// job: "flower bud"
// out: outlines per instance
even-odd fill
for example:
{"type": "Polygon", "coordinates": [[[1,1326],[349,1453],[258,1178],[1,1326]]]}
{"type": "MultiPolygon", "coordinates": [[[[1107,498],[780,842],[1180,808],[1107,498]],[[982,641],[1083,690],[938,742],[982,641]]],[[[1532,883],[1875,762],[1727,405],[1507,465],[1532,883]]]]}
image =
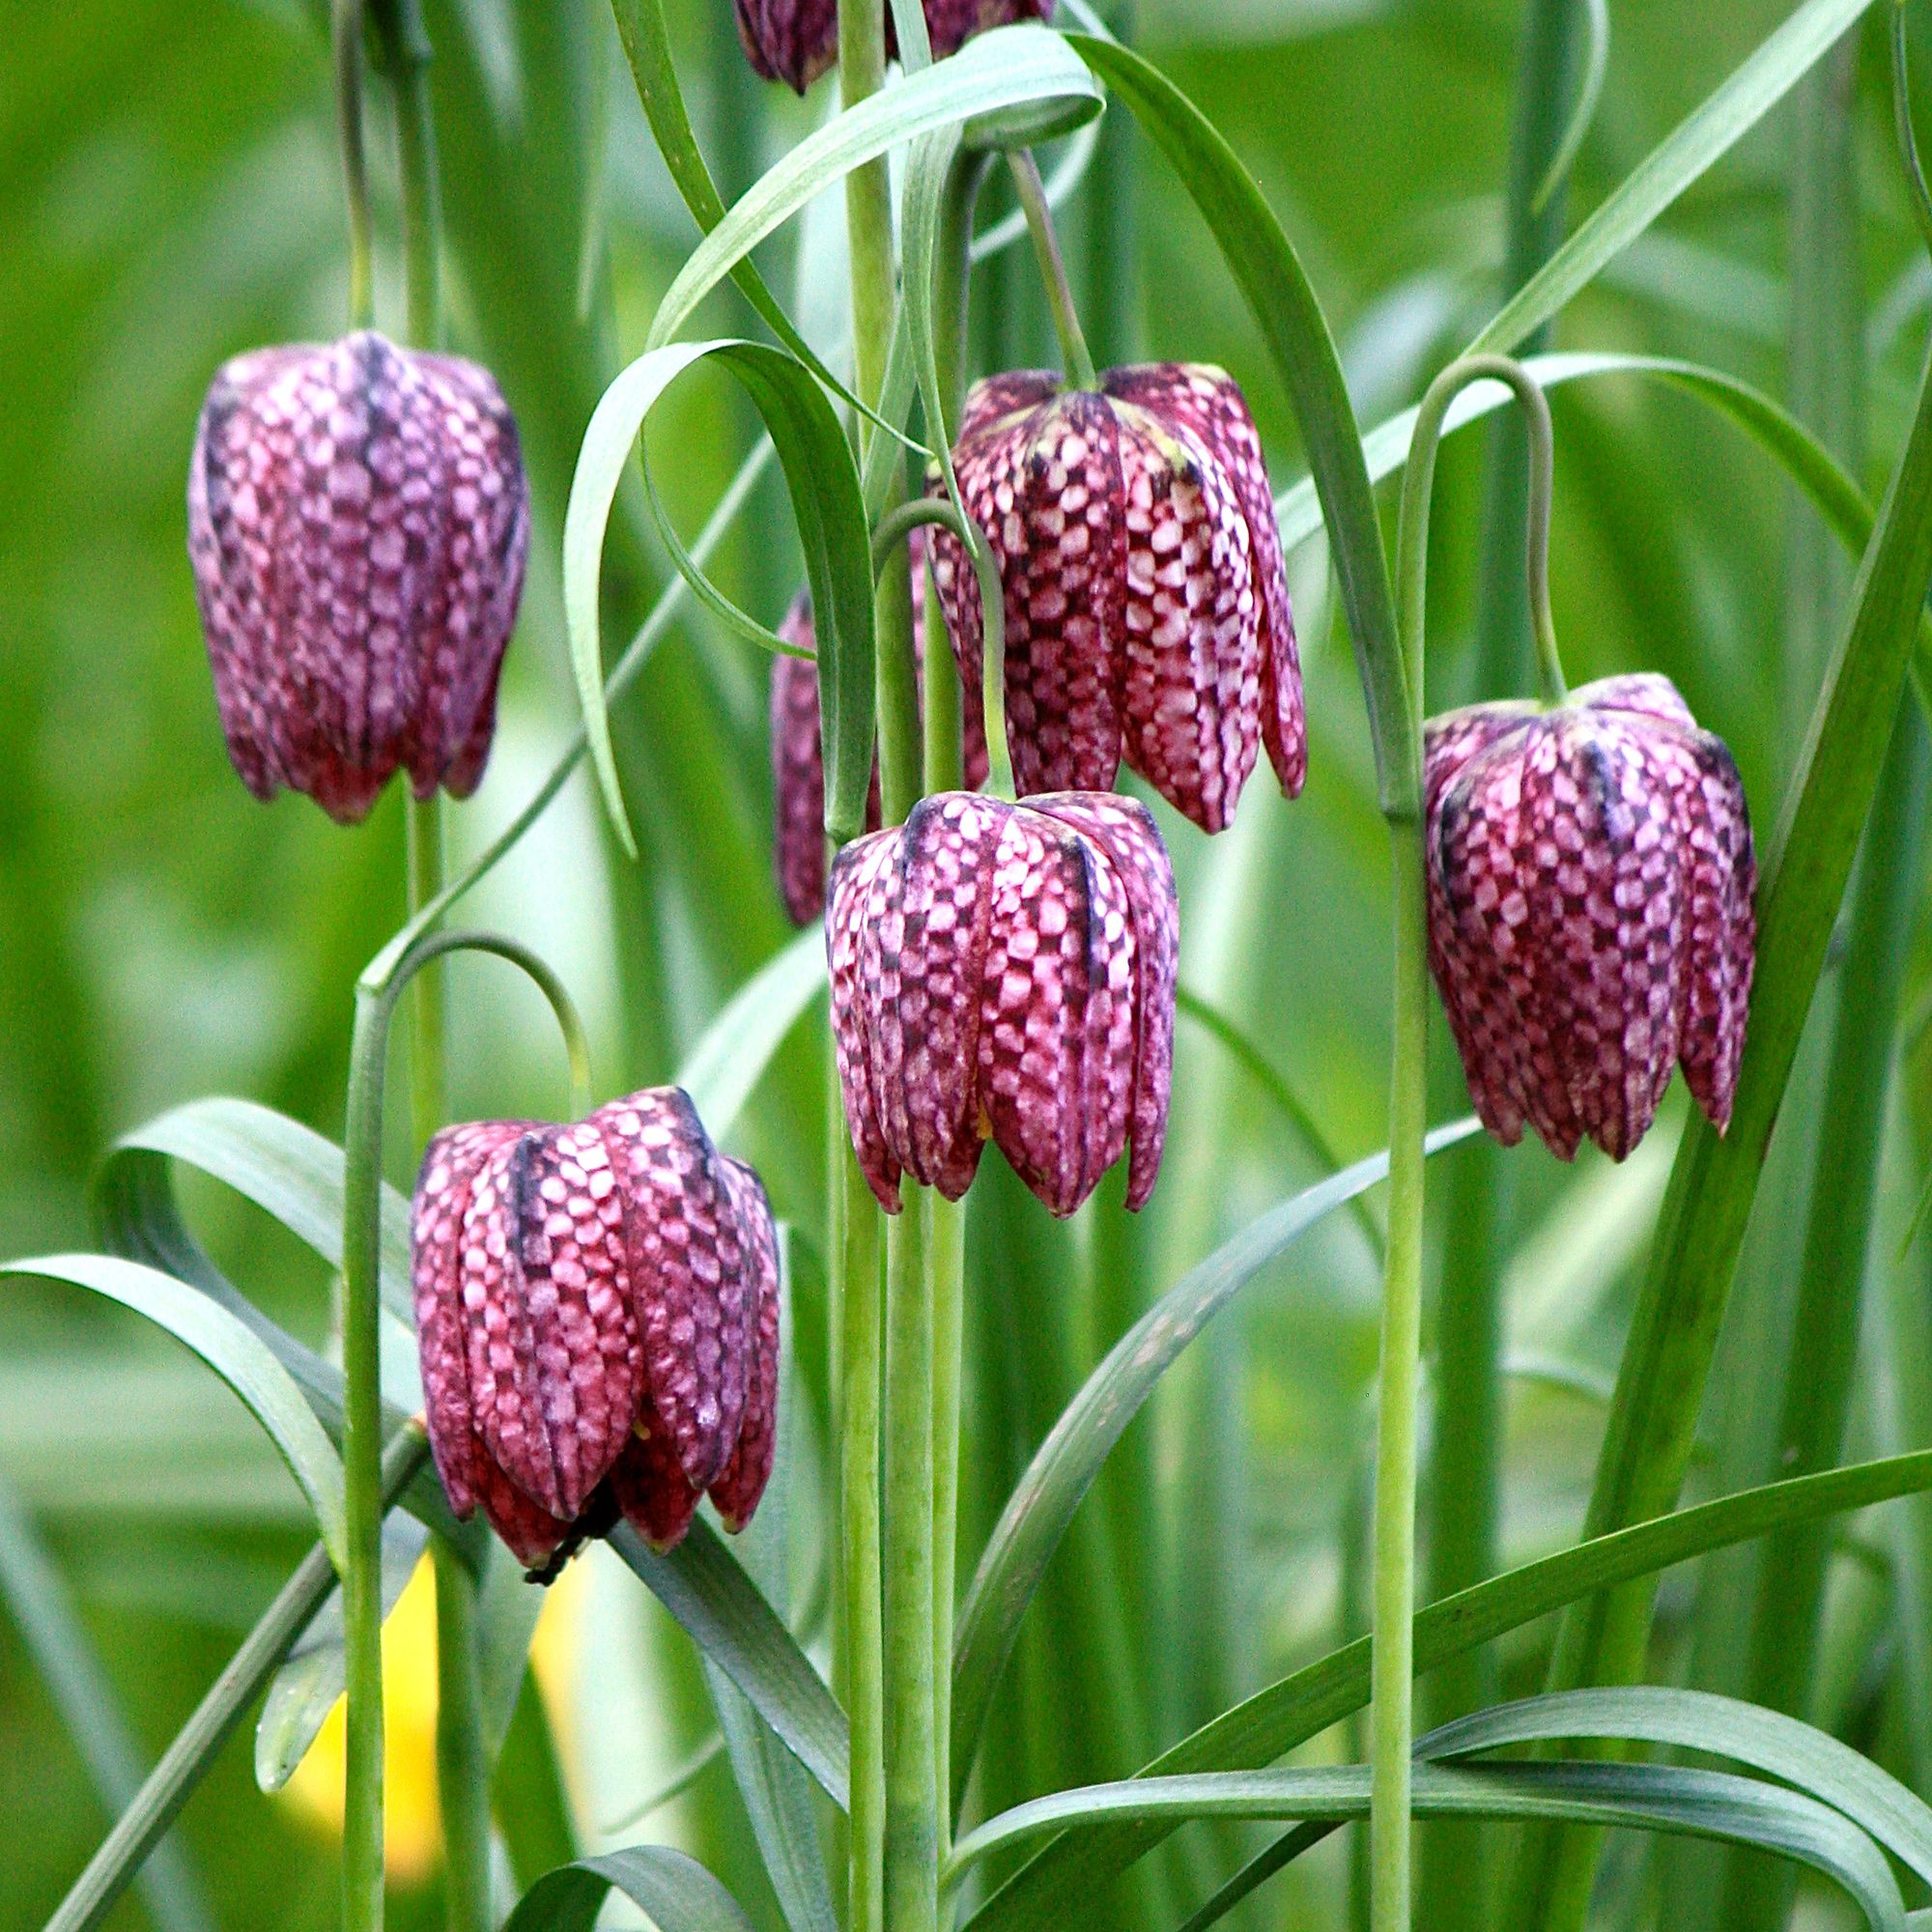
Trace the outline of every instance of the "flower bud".
{"type": "MultiPolygon", "coordinates": [[[[734,0],[740,41],[754,71],[766,78],[781,80],[801,94],[838,60],[838,0],[734,0]]],[[[932,55],[939,60],[956,51],[970,36],[996,26],[1051,17],[1054,0],[923,0],[932,55]]],[[[895,58],[898,51],[895,24],[887,0],[883,0],[887,54],[895,58]]]]}
{"type": "Polygon", "coordinates": [[[1431,721],[1424,733],[1431,961],[1479,1115],[1499,1141],[1514,1146],[1526,1123],[1564,1160],[1587,1138],[1621,1161],[1650,1127],[1674,1065],[1682,1063],[1692,1096],[1721,1133],[1729,1122],[1743,1049],[1754,958],[1755,867],[1747,799],[1727,747],[1698,726],[1667,678],[1642,674],[1585,686],[1554,711],[1520,704],[1482,704],[1431,721]]]}
{"type": "MultiPolygon", "coordinates": [[[[825,898],[824,773],[816,664],[800,657],[775,656],[772,669],[770,720],[774,787],[776,869],[786,911],[795,924],[808,925],[823,913],[825,898]]],[[[976,692],[962,693],[962,742],[965,781],[975,790],[984,782],[989,767],[982,710],[976,692]]],[[[923,690],[924,660],[924,597],[921,594],[925,532],[916,528],[909,539],[915,589],[913,639],[916,668],[923,690]]],[[[815,653],[815,636],[809,594],[801,592],[779,628],[779,636],[799,649],[815,653]]],[[[869,831],[883,823],[876,759],[865,820],[869,831]]]]}
{"type": "Polygon", "coordinates": [[[732,1528],[750,1519],[771,1469],[778,1377],[779,1275],[775,1233],[762,1187],[749,1168],[719,1155],[680,1089],[637,1093],[565,1127],[511,1120],[454,1126],[434,1136],[425,1154],[413,1208],[412,1273],[428,1427],[433,1454],[455,1514],[466,1519],[477,1505],[523,1562],[539,1567],[625,1515],[660,1548],[676,1544],[706,1489],[732,1528]]]}
{"type": "Polygon", "coordinates": [[[284,786],[309,794],[340,823],[360,821],[395,769],[407,769],[415,796],[426,800],[440,783],[458,798],[475,789],[491,747],[499,669],[521,595],[528,535],[527,495],[515,423],[491,375],[468,360],[403,351],[366,330],[332,345],[278,347],[237,357],[217,371],[200,414],[188,483],[188,546],[224,732],[234,766],[252,793],[266,801],[284,786]]]}
{"type": "Polygon", "coordinates": [[[828,935],[834,1037],[848,1127],[868,1185],[889,1211],[898,1211],[900,1172],[956,1201],[970,1184],[989,1137],[1052,1213],[1070,1215],[1129,1146],[1128,1207],[1142,1207],[1154,1183],[1166,1128],[1176,992],[1178,912],[1171,864],[1151,815],[1136,802],[1109,794],[1049,794],[1017,806],[965,792],[923,799],[903,827],[866,836],[841,851],[832,874],[828,935]]]}
{"type": "MultiPolygon", "coordinates": [[[[1108,370],[1097,392],[1065,390],[1053,371],[1016,371],[978,384],[968,397],[953,460],[962,497],[997,557],[1006,594],[1005,703],[1019,791],[1111,788],[1122,759],[1185,815],[1210,834],[1227,826],[1263,743],[1288,797],[1297,796],[1305,776],[1305,731],[1298,658],[1277,526],[1258,435],[1238,386],[1218,368],[1165,363],[1108,370]]],[[[980,688],[980,630],[976,575],[956,537],[935,533],[933,570],[967,686],[980,688]]]]}

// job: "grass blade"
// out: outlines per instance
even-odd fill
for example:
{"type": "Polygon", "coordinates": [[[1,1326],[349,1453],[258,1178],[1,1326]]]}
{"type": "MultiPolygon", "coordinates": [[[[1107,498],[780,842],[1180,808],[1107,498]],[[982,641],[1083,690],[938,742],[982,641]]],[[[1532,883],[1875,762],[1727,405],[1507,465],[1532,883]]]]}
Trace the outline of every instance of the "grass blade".
{"type": "Polygon", "coordinates": [[[639,1846],[578,1861],[547,1873],[526,1894],[504,1925],[504,1932],[592,1932],[608,1895],[615,1889],[644,1911],[661,1932],[753,1932],[753,1922],[713,1874],[683,1853],[664,1847],[639,1846]]]}

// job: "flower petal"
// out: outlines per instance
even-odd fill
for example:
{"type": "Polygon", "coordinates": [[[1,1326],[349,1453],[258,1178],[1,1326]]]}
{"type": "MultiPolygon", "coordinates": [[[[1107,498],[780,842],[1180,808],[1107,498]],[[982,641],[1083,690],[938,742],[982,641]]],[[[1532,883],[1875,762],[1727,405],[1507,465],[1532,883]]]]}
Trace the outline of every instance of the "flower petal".
{"type": "Polygon", "coordinates": [[[641,1336],[645,1385],[692,1487],[700,1489],[717,1478],[729,1457],[744,1413],[751,1318],[742,1236],[718,1156],[687,1094],[677,1088],[645,1089],[597,1110],[589,1119],[609,1150],[623,1202],[630,1302],[641,1336]]]}
{"type": "Polygon", "coordinates": [[[1126,591],[1120,695],[1125,759],[1181,812],[1210,834],[1228,825],[1258,753],[1261,665],[1260,622],[1247,524],[1225,473],[1186,427],[1121,404],[1119,447],[1126,508],[1126,591]]]}
{"type": "Polygon", "coordinates": [[[1058,818],[1094,842],[1120,876],[1129,907],[1134,973],[1131,1080],[1131,1157],[1126,1205],[1139,1209],[1151,1195],[1162,1155],[1170,1096],[1178,969],[1179,911],[1172,863],[1151,813],[1136,801],[1112,794],[1048,794],[1029,802],[1035,809],[1058,818]]]}
{"type": "Polygon", "coordinates": [[[753,1515],[772,1471],[776,1447],[781,1368],[781,1284],[776,1230],[766,1191],[753,1168],[727,1157],[722,1163],[730,1195],[744,1233],[750,1294],[753,1312],[746,1404],[737,1442],[722,1475],[709,1487],[709,1493],[728,1530],[740,1530],[753,1515]]]}
{"type": "Polygon", "coordinates": [[[851,842],[839,854],[832,869],[827,935],[832,1032],[848,1132],[867,1182],[888,1212],[900,1211],[898,1181],[901,1166],[887,1142],[881,1099],[875,1089],[870,1027],[873,989],[862,973],[862,953],[867,934],[882,915],[880,896],[895,862],[896,833],[881,832],[851,842]]]}
{"type": "Polygon", "coordinates": [[[682,1541],[696,1508],[700,1492],[691,1486],[669,1432],[647,1398],[632,1438],[611,1472],[610,1482],[622,1514],[659,1553],[668,1552],[682,1541]]]}

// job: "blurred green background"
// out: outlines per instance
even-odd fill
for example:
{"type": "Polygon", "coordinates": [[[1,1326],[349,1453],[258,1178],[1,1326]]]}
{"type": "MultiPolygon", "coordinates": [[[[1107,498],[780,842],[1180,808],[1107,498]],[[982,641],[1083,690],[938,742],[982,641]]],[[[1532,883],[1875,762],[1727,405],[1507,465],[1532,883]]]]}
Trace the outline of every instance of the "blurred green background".
{"type": "MultiPolygon", "coordinates": [[[[183,545],[185,461],[201,392],[218,360],[253,344],[339,332],[347,279],[323,19],[300,0],[77,0],[12,9],[0,50],[0,1253],[87,1245],[90,1172],[117,1132],[197,1094],[243,1094],[338,1134],[353,977],[401,918],[399,798],[351,835],[298,798],[258,807],[229,772],[213,706],[183,545]]],[[[1153,1747],[1359,1627],[1359,1507],[1378,1298],[1370,1246],[1343,1218],[1285,1258],[1176,1375],[1068,1548],[1005,1688],[987,1788],[1008,1797],[1132,1768],[1153,1747]],[[1111,1711],[1080,1634],[1083,1582],[1097,1576],[1119,1605],[1144,1709],[1111,1711]]],[[[298,1495],[239,1409],[177,1350],[71,1292],[9,1281],[0,1295],[0,1929],[40,1926],[104,1831],[108,1815],[27,1631],[35,1578],[89,1642],[143,1762],[158,1753],[303,1545],[298,1495]]],[[[523,424],[536,510],[531,574],[490,775],[451,836],[473,850],[540,779],[575,718],[557,610],[557,525],[582,423],[694,238],[591,0],[431,0],[454,345],[493,366],[523,424]]],[[[1496,305],[1519,0],[1143,0],[1133,31],[1230,136],[1297,242],[1338,332],[1365,424],[1393,412],[1496,305]]],[[[1572,676],[1662,668],[1735,750],[1767,834],[1847,582],[1760,458],[1690,402],[1620,380],[1560,393],[1555,598],[1572,676]]],[[[601,1094],[671,1076],[684,1046],[786,932],[771,877],[762,661],[700,618],[674,630],[617,720],[644,862],[620,861],[581,776],[469,910],[544,949],[586,1005],[601,1094]]],[[[1186,982],[1241,1025],[1348,1158],[1380,1145],[1385,1069],[1386,866],[1361,708],[1318,547],[1292,559],[1313,721],[1309,790],[1292,809],[1258,776],[1234,831],[1213,844],[1166,817],[1183,884],[1186,982]]],[[[1134,1309],[1256,1211],[1328,1165],[1208,1036],[1183,1018],[1168,1174],[1130,1236],[1108,1208],[1058,1235],[994,1183],[975,1208],[977,1356],[962,1574],[1031,1445],[1134,1309]],[[1133,1265],[1073,1294],[1080,1258],[1108,1242],[1133,1265]]],[[[1495,1205],[1510,1293],[1507,1551],[1520,1558],[1575,1535],[1629,1293],[1666,1168],[1681,1098],[1629,1166],[1459,1152],[1432,1170],[1432,1189],[1495,1205]]],[[[1794,229],[1792,183],[1815,89],[1781,109],[1562,319],[1560,345],[1689,355],[1791,395],[1794,302],[1816,303],[1817,233],[1794,229]]],[[[1225,361],[1248,387],[1280,486],[1301,473],[1287,404],[1204,228],[1131,136],[1066,222],[1097,349],[1225,361]]],[[[555,1710],[589,1843],[708,1731],[684,1643],[615,1567],[590,1562],[556,1645],[555,1710]]],[[[1852,398],[1837,440],[1882,477],[1922,346],[1932,275],[1911,243],[1875,40],[1842,64],[1858,211],[1849,356],[1808,391],[1852,398]]],[[[1577,166],[1571,208],[1587,209],[1789,12],[1782,0],[1618,0],[1607,93],[1577,166]]],[[[322,1927],[337,1910],[327,1827],[256,1791],[243,1734],[182,1820],[178,1875],[214,1926],[322,1927]]],[[[1776,1401],[1780,1268],[1807,1162],[1781,1148],[1719,1378],[1700,1482],[1749,1481],[1776,1401]]],[[[671,8],[682,73],[714,171],[735,192],[820,113],[750,78],[722,0],[671,8]]],[[[556,1110],[562,1074],[535,996],[484,962],[455,970],[456,1104],[462,1113],[556,1110]]],[[[1889,1692],[1889,1605],[1877,1531],[1851,1541],[1831,1600],[1826,1715],[1889,1760],[1911,1761],[1889,1692]]],[[[816,1020],[779,1061],[734,1137],[810,1237],[818,1230],[822,1080],[816,1020]]],[[[1451,444],[1438,496],[1432,701],[1470,696],[1481,437],[1451,444]]],[[[300,1334],[326,1336],[329,1283],[294,1242],[213,1188],[186,1189],[225,1267],[300,1334]]],[[[665,491],[693,531],[751,442],[750,412],[700,378],[652,433],[665,491]]],[[[1738,1563],[1668,1584],[1665,1668],[1721,1686],[1738,1563]]],[[[1050,355],[1029,263],[1010,254],[985,272],[977,338],[982,365],[1050,355]]],[[[649,1828],[696,1848],[755,1900],[758,1881],[722,1768],[649,1828]]],[[[765,491],[721,574],[767,620],[793,588],[788,513],[765,491]]],[[[1341,1925],[1349,1852],[1338,1839],[1256,1907],[1255,1924],[1341,1925]]],[[[669,573],[633,500],[607,570],[610,633],[627,636],[669,573]]],[[[1619,1845],[1605,1911],[1644,1923],[1666,1861],[1619,1845]]],[[[1893,1268],[1918,1186],[1910,1134],[1892,1147],[1877,1265],[1893,1268]]],[[[1229,1837],[1159,1860],[1131,1909],[1194,1895],[1229,1837]]],[[[396,1890],[398,1926],[436,1923],[434,1872],[396,1890]]],[[[1541,1631],[1507,1648],[1506,1682],[1535,1677],[1541,1631]]],[[[398,262],[383,253],[380,310],[398,327],[398,262]]],[[[1443,1050],[1437,1117],[1464,1107],[1443,1050]]],[[[836,290],[819,236],[804,285],[836,290]]],[[[151,1923],[137,1896],[110,1923],[151,1923]]]]}

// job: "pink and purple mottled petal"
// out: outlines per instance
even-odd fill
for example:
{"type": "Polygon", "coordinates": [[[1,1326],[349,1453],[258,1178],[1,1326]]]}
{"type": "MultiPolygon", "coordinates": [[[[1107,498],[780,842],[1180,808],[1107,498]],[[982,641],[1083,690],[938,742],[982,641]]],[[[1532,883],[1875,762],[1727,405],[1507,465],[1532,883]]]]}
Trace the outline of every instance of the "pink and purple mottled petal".
{"type": "Polygon", "coordinates": [[[962,407],[957,436],[961,444],[1012,417],[1032,411],[1060,394],[1065,384],[1059,372],[1047,369],[1031,369],[999,373],[971,384],[962,407]]]}
{"type": "Polygon", "coordinates": [[[1261,665],[1260,619],[1247,525],[1224,473],[1188,429],[1122,404],[1119,443],[1126,510],[1127,553],[1120,696],[1125,759],[1184,815],[1210,834],[1226,828],[1258,753],[1261,665]]]}
{"type": "Polygon", "coordinates": [[[902,1165],[887,1140],[882,1100],[873,1086],[871,1026],[876,988],[862,974],[861,957],[867,935],[880,916],[880,891],[895,863],[897,834],[883,832],[851,842],[838,854],[831,877],[827,941],[833,1039],[848,1130],[867,1184],[889,1213],[900,1211],[898,1181],[902,1165]]]}
{"type": "Polygon", "coordinates": [[[721,1163],[743,1232],[753,1315],[746,1404],[738,1438],[729,1463],[707,1492],[728,1530],[738,1531],[750,1520],[769,1481],[776,1451],[781,1368],[781,1287],[777,1234],[769,1203],[760,1179],[748,1165],[727,1157],[721,1163]]]}
{"type": "Polygon", "coordinates": [[[1103,391],[1191,431],[1225,475],[1246,526],[1260,624],[1260,716],[1262,739],[1287,797],[1298,797],[1306,775],[1306,728],[1298,653],[1277,521],[1259,434],[1241,390],[1225,371],[1211,365],[1156,363],[1108,371],[1102,379],[1103,391]]]}
{"type": "Polygon", "coordinates": [[[428,1433],[433,1456],[452,1508],[460,1520],[469,1517],[483,1492],[482,1450],[474,1430],[465,1341],[463,1230],[476,1172],[491,1154],[533,1128],[534,1123],[515,1121],[471,1123],[445,1128],[433,1137],[425,1151],[412,1203],[412,1275],[428,1433]]]}
{"type": "Polygon", "coordinates": [[[488,373],[454,358],[412,355],[366,331],[332,345],[280,349],[236,358],[216,374],[202,412],[188,481],[189,547],[224,730],[237,771],[259,797],[284,786],[304,791],[344,823],[360,819],[399,765],[424,798],[441,782],[460,795],[474,787],[487,753],[498,672],[521,593],[528,531],[527,495],[514,423],[488,373]]]}
{"type": "Polygon", "coordinates": [[[644,1385],[693,1488],[700,1490],[718,1477],[729,1457],[744,1412],[752,1310],[747,1290],[742,1234],[724,1179],[721,1161],[687,1095],[677,1088],[646,1089],[602,1107],[589,1118],[610,1152],[625,1212],[625,1246],[631,1307],[641,1337],[644,1385]]]}
{"type": "Polygon", "coordinates": [[[490,1525],[528,1572],[545,1567],[575,1535],[573,1525],[554,1516],[529,1499],[494,1463],[479,1455],[477,1470],[477,1499],[490,1525]]]}
{"type": "Polygon", "coordinates": [[[691,1485],[670,1433],[646,1398],[633,1435],[611,1472],[610,1483],[622,1515],[656,1551],[667,1554],[684,1539],[701,1493],[691,1485]]]}
{"type": "Polygon", "coordinates": [[[1591,682],[1571,694],[1569,702],[1573,708],[1609,712],[1627,712],[1689,729],[1696,729],[1692,715],[1671,680],[1660,673],[1631,673],[1591,682]]]}
{"type": "Polygon", "coordinates": [[[1136,801],[1111,794],[1047,794],[1029,803],[1073,828],[1095,845],[1120,876],[1129,908],[1135,983],[1131,1057],[1131,1154],[1126,1206],[1137,1210],[1151,1194],[1162,1155],[1170,1097],[1178,974],[1179,908],[1172,863],[1151,813],[1136,801]]]}
{"type": "MultiPolygon", "coordinates": [[[[1021,793],[1066,788],[1105,789],[1114,781],[1122,753],[1117,648],[1127,579],[1117,417],[1111,406],[1097,396],[1076,392],[962,438],[954,457],[962,499],[995,554],[1005,589],[1007,711],[1015,775],[1021,793]]],[[[977,578],[958,541],[942,530],[933,539],[934,577],[962,675],[972,690],[980,688],[981,638],[977,578]]]]}
{"type": "MultiPolygon", "coordinates": [[[[823,911],[826,874],[822,740],[816,665],[804,659],[777,655],[772,664],[770,694],[770,732],[774,794],[776,871],[782,900],[794,924],[807,925],[823,911]]],[[[786,641],[811,646],[813,639],[808,600],[801,594],[779,628],[786,641]]]]}
{"type": "Polygon", "coordinates": [[[735,0],[735,14],[741,43],[753,70],[763,77],[781,81],[803,95],[814,79],[834,66],[837,58],[837,0],[735,0]]]}

